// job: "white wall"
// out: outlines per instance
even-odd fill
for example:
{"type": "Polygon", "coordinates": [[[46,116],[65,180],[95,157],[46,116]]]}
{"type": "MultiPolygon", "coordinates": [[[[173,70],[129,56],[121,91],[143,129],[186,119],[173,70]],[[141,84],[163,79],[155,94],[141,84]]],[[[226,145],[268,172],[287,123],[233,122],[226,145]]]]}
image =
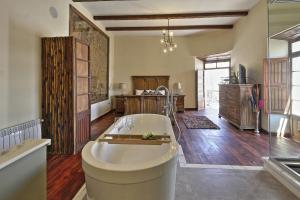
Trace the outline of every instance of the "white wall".
{"type": "Polygon", "coordinates": [[[272,58],[281,58],[288,57],[288,42],[284,40],[270,39],[269,42],[269,57],[272,58]]]}
{"type": "Polygon", "coordinates": [[[189,48],[189,54],[195,56],[202,58],[207,57],[207,56],[231,51],[233,47],[234,38],[233,37],[233,30],[219,30],[217,31],[211,31],[198,34],[197,35],[187,36],[187,40],[189,48]]]}
{"type": "MultiPolygon", "coordinates": [[[[268,30],[268,13],[267,0],[262,0],[250,10],[248,16],[241,19],[236,23],[233,30],[234,32],[234,45],[231,56],[232,65],[236,72],[239,64],[244,65],[247,69],[247,76],[251,82],[263,84],[263,59],[267,58],[268,30]]],[[[268,131],[268,119],[266,114],[262,113],[262,128],[268,131]]],[[[263,86],[260,88],[263,89],[263,86]]]]}
{"type": "Polygon", "coordinates": [[[162,52],[162,48],[160,42],[160,37],[126,36],[115,37],[115,55],[114,82],[116,86],[119,83],[128,83],[128,93],[132,93],[132,87],[131,76],[138,75],[170,75],[170,88],[176,82],[182,82],[183,92],[186,94],[185,107],[190,108],[195,108],[195,65],[193,56],[189,55],[189,50],[187,44],[186,39],[182,37],[176,37],[175,39],[178,47],[174,52],[165,54],[162,52]]]}
{"type": "Polygon", "coordinates": [[[196,92],[195,62],[194,57],[197,56],[202,57],[213,54],[226,52],[232,49],[233,45],[232,30],[226,30],[224,31],[212,31],[192,36],[179,37],[175,35],[174,39],[177,44],[178,42],[178,47],[174,52],[166,54],[162,53],[162,47],[160,43],[160,37],[150,36],[119,36],[115,38],[115,68],[114,85],[124,82],[129,84],[128,92],[132,94],[131,76],[136,75],[170,75],[170,88],[176,82],[182,82],[183,91],[186,95],[185,102],[185,108],[196,108],[196,98],[195,90],[196,92]]]}
{"type": "MultiPolygon", "coordinates": [[[[91,14],[78,3],[74,4],[71,0],[28,0],[24,1],[16,0],[2,0],[0,8],[0,19],[1,35],[0,39],[1,43],[0,50],[0,92],[1,96],[0,101],[0,128],[6,127],[15,124],[41,117],[41,37],[62,36],[67,36],[69,27],[69,4],[72,4],[91,19],[91,14]],[[51,17],[48,9],[53,6],[57,11],[59,17],[55,18],[51,17]]],[[[93,119],[102,114],[110,109],[109,100],[92,106],[92,117],[93,119]]],[[[110,79],[112,79],[113,71],[113,37],[111,37],[111,42],[110,79]]],[[[99,26],[103,31],[103,27],[98,23],[99,26]]]]}
{"type": "Polygon", "coordinates": [[[252,79],[256,82],[261,83],[263,82],[263,59],[267,57],[267,41],[268,31],[267,8],[267,0],[261,0],[255,7],[251,9],[247,17],[242,18],[235,24],[234,29],[234,46],[232,52],[232,65],[236,68],[239,64],[243,64],[247,69],[247,76],[252,79]]]}

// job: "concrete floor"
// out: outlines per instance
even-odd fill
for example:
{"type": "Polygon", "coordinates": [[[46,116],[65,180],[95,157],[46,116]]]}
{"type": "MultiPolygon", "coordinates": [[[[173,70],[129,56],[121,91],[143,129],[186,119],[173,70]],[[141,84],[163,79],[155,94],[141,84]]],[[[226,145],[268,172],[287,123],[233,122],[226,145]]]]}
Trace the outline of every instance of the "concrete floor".
{"type": "MultiPolygon", "coordinates": [[[[176,196],[175,200],[297,200],[298,198],[291,193],[291,192],[275,179],[267,172],[262,170],[253,170],[219,169],[184,168],[178,167],[176,187],[176,196]]],[[[85,184],[79,191],[73,200],[86,200],[86,195],[85,184]]]]}
{"type": "Polygon", "coordinates": [[[240,170],[218,169],[208,169],[186,168],[178,168],[177,174],[176,193],[176,200],[297,200],[298,198],[291,193],[291,192],[275,179],[267,172],[262,170],[258,171],[250,170],[240,170]]]}

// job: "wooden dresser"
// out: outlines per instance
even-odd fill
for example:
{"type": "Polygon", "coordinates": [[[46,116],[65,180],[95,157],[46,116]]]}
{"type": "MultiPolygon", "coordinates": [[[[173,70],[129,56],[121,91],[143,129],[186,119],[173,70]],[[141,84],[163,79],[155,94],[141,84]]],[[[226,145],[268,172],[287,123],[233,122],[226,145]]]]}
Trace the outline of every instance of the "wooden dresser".
{"type": "Polygon", "coordinates": [[[237,127],[242,130],[245,129],[255,129],[256,116],[252,109],[251,104],[249,100],[249,96],[254,86],[253,84],[219,84],[219,117],[222,117],[237,127]]]}
{"type": "Polygon", "coordinates": [[[84,145],[89,141],[90,137],[90,77],[89,56],[89,46],[86,44],[72,37],[56,37],[54,38],[42,38],[42,117],[44,120],[42,127],[43,138],[51,138],[51,145],[49,149],[49,153],[60,154],[70,154],[79,152],[84,145]]]}
{"type": "MultiPolygon", "coordinates": [[[[116,105],[116,113],[119,115],[125,115],[143,113],[164,114],[164,108],[163,108],[166,102],[166,96],[158,95],[117,95],[116,97],[115,95],[116,105]]],[[[175,112],[184,112],[184,95],[174,95],[173,99],[175,112]]]]}
{"type": "MultiPolygon", "coordinates": [[[[166,104],[167,95],[134,95],[136,92],[136,90],[156,90],[158,86],[164,86],[169,89],[169,76],[132,76],[132,95],[119,95],[115,96],[116,110],[116,115],[126,115],[142,113],[164,114],[164,107],[166,104]]],[[[173,99],[175,112],[184,112],[184,99],[185,95],[174,95],[173,99]]]]}

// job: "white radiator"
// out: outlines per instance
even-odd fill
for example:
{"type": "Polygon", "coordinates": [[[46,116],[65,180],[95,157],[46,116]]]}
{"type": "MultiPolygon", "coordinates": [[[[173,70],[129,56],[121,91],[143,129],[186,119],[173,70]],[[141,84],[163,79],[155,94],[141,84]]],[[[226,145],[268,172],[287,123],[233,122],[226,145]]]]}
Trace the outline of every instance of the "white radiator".
{"type": "Polygon", "coordinates": [[[6,128],[0,130],[0,153],[4,153],[14,146],[21,144],[26,140],[31,139],[41,139],[41,126],[42,120],[40,119],[36,119],[38,120],[32,120],[21,124],[6,128]]]}

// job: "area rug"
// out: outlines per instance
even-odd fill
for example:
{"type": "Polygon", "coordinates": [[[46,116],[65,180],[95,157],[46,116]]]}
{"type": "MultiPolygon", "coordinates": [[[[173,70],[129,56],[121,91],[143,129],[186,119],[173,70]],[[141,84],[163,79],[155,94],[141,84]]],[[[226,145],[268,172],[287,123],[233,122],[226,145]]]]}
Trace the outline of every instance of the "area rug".
{"type": "Polygon", "coordinates": [[[185,124],[188,129],[221,129],[209,119],[205,116],[185,116],[184,115],[183,120],[185,124]]]}

